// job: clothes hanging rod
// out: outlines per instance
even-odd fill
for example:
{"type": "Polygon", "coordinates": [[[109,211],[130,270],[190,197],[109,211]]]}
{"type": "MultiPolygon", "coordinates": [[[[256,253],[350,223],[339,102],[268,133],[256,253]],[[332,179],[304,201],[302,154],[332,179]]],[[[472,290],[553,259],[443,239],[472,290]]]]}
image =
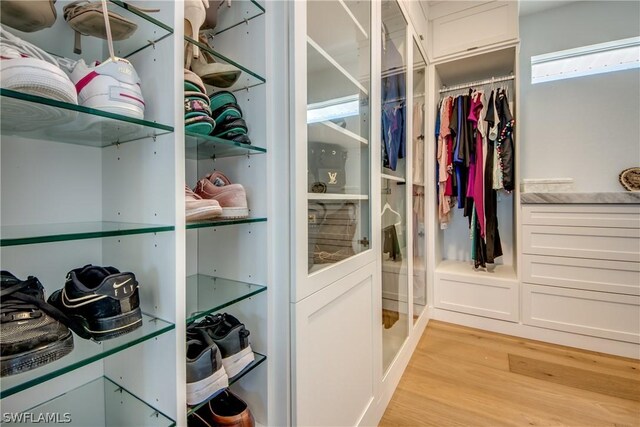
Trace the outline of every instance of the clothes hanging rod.
{"type": "Polygon", "coordinates": [[[451,86],[449,87],[443,86],[443,88],[439,90],[439,93],[443,93],[462,89],[469,88],[476,86],[480,86],[488,84],[502,82],[516,79],[515,76],[511,75],[507,76],[489,79],[473,82],[457,85],[451,86]]]}

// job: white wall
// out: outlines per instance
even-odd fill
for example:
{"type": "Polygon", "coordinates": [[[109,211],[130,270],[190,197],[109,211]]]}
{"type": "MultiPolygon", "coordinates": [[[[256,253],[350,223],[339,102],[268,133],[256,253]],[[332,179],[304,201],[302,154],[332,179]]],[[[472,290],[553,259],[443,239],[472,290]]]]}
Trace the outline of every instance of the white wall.
{"type": "Polygon", "coordinates": [[[569,177],[574,178],[576,192],[624,191],[618,182],[618,174],[623,169],[640,165],[640,73],[637,69],[531,85],[530,56],[640,35],[640,1],[585,1],[567,4],[560,7],[520,17],[521,50],[520,55],[521,77],[520,128],[521,170],[523,179],[569,177]]]}

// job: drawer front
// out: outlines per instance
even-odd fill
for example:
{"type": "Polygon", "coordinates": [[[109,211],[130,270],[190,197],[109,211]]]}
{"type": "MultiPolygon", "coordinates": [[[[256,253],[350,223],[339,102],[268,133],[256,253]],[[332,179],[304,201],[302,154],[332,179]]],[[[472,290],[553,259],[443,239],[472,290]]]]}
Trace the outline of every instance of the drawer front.
{"type": "Polygon", "coordinates": [[[437,18],[432,21],[433,51],[434,57],[437,58],[456,53],[468,51],[517,38],[517,6],[515,2],[496,1],[437,18]]]}
{"type": "Polygon", "coordinates": [[[523,253],[539,255],[601,259],[607,260],[640,262],[640,229],[606,228],[571,227],[524,225],[523,230],[523,253]]]}
{"type": "Polygon", "coordinates": [[[640,297],[561,288],[523,283],[523,324],[586,335],[634,343],[640,343],[640,297]]]}
{"type": "Polygon", "coordinates": [[[536,284],[595,291],[634,295],[640,295],[640,263],[561,257],[530,255],[523,255],[522,281],[536,284]]]}
{"type": "Polygon", "coordinates": [[[525,225],[544,225],[559,226],[617,228],[640,228],[640,206],[636,205],[629,206],[593,205],[524,205],[522,209],[522,223],[525,225]]]}
{"type": "Polygon", "coordinates": [[[519,316],[518,309],[518,289],[517,282],[496,281],[494,284],[472,281],[462,276],[458,278],[448,275],[436,275],[436,281],[434,289],[435,305],[438,308],[508,321],[517,321],[519,316]]]}

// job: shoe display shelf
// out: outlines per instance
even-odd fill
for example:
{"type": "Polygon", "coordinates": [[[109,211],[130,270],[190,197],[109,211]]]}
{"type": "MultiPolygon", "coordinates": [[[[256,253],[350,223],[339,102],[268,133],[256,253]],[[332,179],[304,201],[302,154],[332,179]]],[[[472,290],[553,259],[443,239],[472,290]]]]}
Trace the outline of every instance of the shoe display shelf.
{"type": "MultiPolygon", "coordinates": [[[[245,0],[221,4],[218,15],[218,24],[208,40],[196,41],[185,35],[185,41],[200,47],[202,57],[212,56],[218,62],[230,64],[242,71],[238,81],[229,88],[206,87],[208,95],[222,90],[232,92],[237,99],[248,127],[251,144],[242,144],[214,137],[185,132],[185,176],[187,185],[193,187],[197,180],[216,169],[228,176],[232,183],[241,183],[247,193],[249,218],[190,222],[186,224],[186,251],[187,265],[185,313],[187,324],[211,314],[227,312],[239,319],[250,332],[250,344],[254,352],[254,361],[229,380],[229,386],[246,401],[258,424],[268,425],[268,366],[267,361],[269,319],[268,314],[268,268],[265,253],[269,248],[268,218],[268,136],[265,37],[267,13],[264,6],[255,1],[245,0]]],[[[218,392],[196,406],[187,406],[187,417],[209,402],[218,392]]]]}
{"type": "MultiPolygon", "coordinates": [[[[266,356],[256,352],[254,352],[254,361],[252,362],[240,372],[234,376],[229,379],[229,385],[230,387],[244,377],[244,376],[252,371],[266,360],[267,358],[266,356]]],[[[187,416],[190,416],[197,411],[220,393],[223,390],[220,390],[209,397],[203,402],[197,405],[192,406],[188,407],[187,416]]]]}
{"type": "Polygon", "coordinates": [[[82,367],[157,336],[174,329],[175,325],[143,313],[142,327],[120,337],[100,342],[82,339],[76,336],[74,338],[74,349],[70,354],[56,361],[26,372],[2,378],[2,387],[0,393],[0,398],[4,398],[74,370],[82,367]]]}
{"type": "MultiPolygon", "coordinates": [[[[98,342],[74,336],[74,349],[67,355],[53,362],[22,373],[2,378],[0,392],[4,412],[40,414],[69,413],[73,425],[170,426],[177,417],[175,380],[177,376],[175,359],[184,345],[178,347],[175,332],[176,312],[175,175],[165,173],[175,168],[174,104],[172,92],[161,91],[161,87],[172,87],[175,81],[172,67],[156,67],[168,58],[174,58],[173,20],[175,4],[159,1],[138,3],[143,7],[157,7],[161,11],[153,15],[139,10],[126,2],[110,1],[108,9],[137,24],[136,32],[126,40],[114,42],[115,54],[130,61],[140,76],[146,108],[143,120],[6,89],[0,89],[2,169],[2,221],[0,232],[2,267],[22,277],[33,275],[42,280],[47,297],[62,286],[66,272],[85,264],[113,265],[124,271],[133,271],[140,284],[140,297],[143,320],[141,327],[120,337],[98,342]],[[149,190],[149,176],[153,176],[155,187],[149,190]],[[166,372],[161,379],[156,372],[166,372]]],[[[82,35],[82,55],[73,53],[74,32],[63,18],[62,8],[72,2],[60,0],[56,2],[57,20],[52,27],[31,34],[9,29],[15,35],[55,56],[90,62],[107,58],[106,41],[82,35]]]]}
{"type": "MultiPolygon", "coordinates": [[[[107,425],[120,426],[129,425],[139,427],[170,427],[176,425],[173,420],[146,403],[127,390],[105,376],[89,382],[26,411],[31,416],[32,420],[45,419],[51,419],[51,414],[55,415],[55,421],[45,423],[51,425],[63,425],[92,426],[100,419],[107,420],[107,425]]],[[[15,425],[28,425],[26,421],[15,425]]]]}

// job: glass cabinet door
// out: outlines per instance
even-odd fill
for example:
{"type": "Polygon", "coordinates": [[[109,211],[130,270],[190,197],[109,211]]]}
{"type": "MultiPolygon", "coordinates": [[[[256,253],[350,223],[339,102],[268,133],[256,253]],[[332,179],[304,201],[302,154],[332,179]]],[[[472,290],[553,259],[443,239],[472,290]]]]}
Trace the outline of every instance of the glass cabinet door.
{"type": "Polygon", "coordinates": [[[370,56],[370,23],[371,5],[369,1],[320,1],[307,1],[307,190],[308,212],[308,271],[312,273],[368,249],[370,241],[370,193],[369,100],[371,63],[370,56]]]}
{"type": "Polygon", "coordinates": [[[399,7],[395,0],[382,1],[381,103],[382,155],[381,194],[382,272],[383,368],[386,372],[408,335],[408,311],[407,206],[406,176],[407,166],[407,130],[406,123],[408,111],[406,99],[407,64],[407,24],[399,7]]]}
{"type": "Polygon", "coordinates": [[[425,235],[426,231],[425,204],[425,112],[426,86],[426,62],[420,51],[417,43],[414,39],[413,46],[413,95],[411,140],[413,145],[412,155],[413,187],[412,200],[413,260],[413,322],[415,323],[426,306],[426,293],[427,289],[426,278],[426,244],[425,235]]]}

